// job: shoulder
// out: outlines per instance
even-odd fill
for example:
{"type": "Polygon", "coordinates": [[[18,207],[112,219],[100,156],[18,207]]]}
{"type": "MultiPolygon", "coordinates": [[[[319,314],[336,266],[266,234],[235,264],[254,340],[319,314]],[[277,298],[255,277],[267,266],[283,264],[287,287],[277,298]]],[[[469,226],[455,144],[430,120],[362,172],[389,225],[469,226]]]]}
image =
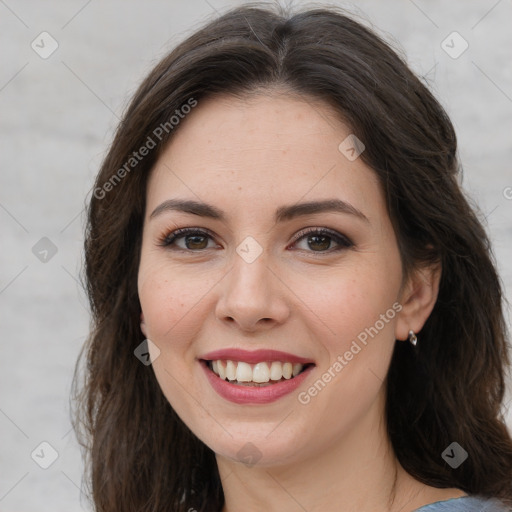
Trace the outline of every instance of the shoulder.
{"type": "Polygon", "coordinates": [[[464,496],[443,501],[439,501],[434,503],[423,506],[415,510],[414,512],[512,512],[512,507],[504,504],[496,498],[488,498],[476,496],[464,496]]]}

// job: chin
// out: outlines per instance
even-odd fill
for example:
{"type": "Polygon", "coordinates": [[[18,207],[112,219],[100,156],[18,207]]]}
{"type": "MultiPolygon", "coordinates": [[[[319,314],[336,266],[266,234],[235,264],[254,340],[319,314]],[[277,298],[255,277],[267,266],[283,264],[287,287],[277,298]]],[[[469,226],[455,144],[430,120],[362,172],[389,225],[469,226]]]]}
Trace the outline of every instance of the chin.
{"type": "Polygon", "coordinates": [[[303,455],[300,443],[305,441],[303,435],[300,441],[295,437],[289,436],[287,432],[282,432],[273,439],[269,439],[272,437],[271,429],[262,432],[261,429],[252,433],[247,430],[239,435],[233,434],[233,437],[226,433],[222,438],[216,437],[214,438],[210,435],[201,438],[202,441],[213,450],[217,457],[226,459],[251,467],[271,467],[287,465],[298,461],[303,455]]]}

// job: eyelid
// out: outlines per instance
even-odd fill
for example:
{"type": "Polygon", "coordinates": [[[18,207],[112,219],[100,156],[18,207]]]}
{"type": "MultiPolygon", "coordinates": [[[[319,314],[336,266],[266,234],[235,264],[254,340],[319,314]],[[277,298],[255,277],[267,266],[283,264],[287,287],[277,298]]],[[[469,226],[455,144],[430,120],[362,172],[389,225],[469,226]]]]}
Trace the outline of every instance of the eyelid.
{"type": "MultiPolygon", "coordinates": [[[[184,228],[179,228],[171,232],[166,232],[158,238],[159,240],[159,245],[166,247],[170,246],[176,239],[190,235],[198,234],[209,237],[213,240],[215,240],[215,234],[206,228],[192,227],[188,227],[184,228]]],[[[181,250],[187,252],[201,252],[183,249],[177,247],[176,250],[181,250]]],[[[204,251],[205,249],[201,250],[204,251]]]]}
{"type": "Polygon", "coordinates": [[[334,230],[328,228],[322,227],[310,227],[302,230],[297,233],[293,238],[292,245],[296,243],[306,236],[310,234],[316,234],[329,236],[331,238],[340,246],[338,249],[330,249],[326,251],[307,251],[308,253],[317,254],[328,254],[336,251],[340,249],[353,247],[354,243],[345,235],[334,230]]]}
{"type": "MultiPolygon", "coordinates": [[[[303,229],[294,235],[291,244],[287,245],[287,249],[309,235],[324,235],[329,237],[339,246],[336,248],[332,248],[325,251],[308,251],[301,249],[293,249],[315,255],[329,254],[355,246],[354,244],[348,237],[343,234],[331,229],[323,227],[309,227],[303,229]]],[[[179,228],[169,233],[164,233],[159,238],[159,245],[165,248],[169,248],[177,239],[198,234],[198,235],[207,237],[216,243],[216,235],[207,228],[193,227],[188,227],[184,228],[179,228]]],[[[175,245],[172,250],[190,253],[201,253],[209,249],[207,248],[198,250],[184,249],[175,245]]]]}

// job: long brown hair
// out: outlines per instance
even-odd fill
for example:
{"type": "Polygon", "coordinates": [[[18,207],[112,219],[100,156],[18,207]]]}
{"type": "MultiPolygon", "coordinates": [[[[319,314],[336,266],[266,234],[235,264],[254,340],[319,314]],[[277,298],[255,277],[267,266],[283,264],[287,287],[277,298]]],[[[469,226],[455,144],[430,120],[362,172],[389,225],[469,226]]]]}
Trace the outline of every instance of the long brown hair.
{"type": "Polygon", "coordinates": [[[423,329],[416,352],[409,343],[397,343],[387,379],[387,427],[396,456],[406,471],[425,484],[442,488],[457,487],[468,493],[499,497],[512,502],[512,443],[501,412],[508,358],[501,286],[484,228],[458,186],[459,169],[455,131],[445,112],[427,88],[380,37],[337,9],[318,9],[290,14],[279,9],[248,6],[234,9],[197,31],[161,60],[142,83],[126,111],[98,175],[89,206],[85,248],[85,278],[92,314],[91,332],[77,365],[74,385],[74,425],[87,457],[89,490],[97,512],[221,511],[224,499],[214,453],[192,434],[163,396],[151,367],[143,365],[133,354],[142,341],[137,283],[147,179],[160,153],[179,126],[169,120],[186,106],[218,93],[242,94],[275,86],[327,102],[367,146],[361,157],[376,173],[386,195],[388,211],[396,233],[405,273],[425,262],[441,262],[442,272],[438,301],[423,329]],[[453,470],[440,455],[454,441],[468,451],[468,460],[453,470]],[[86,364],[83,377],[78,365],[85,354],[86,364]],[[143,157],[138,153],[143,146],[150,147],[143,157]]]}

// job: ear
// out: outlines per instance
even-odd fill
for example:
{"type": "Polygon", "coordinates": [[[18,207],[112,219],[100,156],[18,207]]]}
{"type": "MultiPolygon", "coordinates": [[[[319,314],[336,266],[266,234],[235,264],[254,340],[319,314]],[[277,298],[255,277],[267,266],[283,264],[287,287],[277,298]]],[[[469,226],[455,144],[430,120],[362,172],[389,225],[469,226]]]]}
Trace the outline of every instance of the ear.
{"type": "Polygon", "coordinates": [[[441,275],[441,263],[417,269],[412,272],[402,289],[399,301],[402,306],[397,318],[395,326],[395,338],[401,340],[407,340],[409,331],[412,330],[417,334],[422,329],[424,324],[430,315],[437,300],[441,275]]]}
{"type": "Polygon", "coordinates": [[[143,313],[141,311],[140,320],[140,327],[142,332],[146,337],[147,339],[147,334],[145,321],[143,313]]]}

